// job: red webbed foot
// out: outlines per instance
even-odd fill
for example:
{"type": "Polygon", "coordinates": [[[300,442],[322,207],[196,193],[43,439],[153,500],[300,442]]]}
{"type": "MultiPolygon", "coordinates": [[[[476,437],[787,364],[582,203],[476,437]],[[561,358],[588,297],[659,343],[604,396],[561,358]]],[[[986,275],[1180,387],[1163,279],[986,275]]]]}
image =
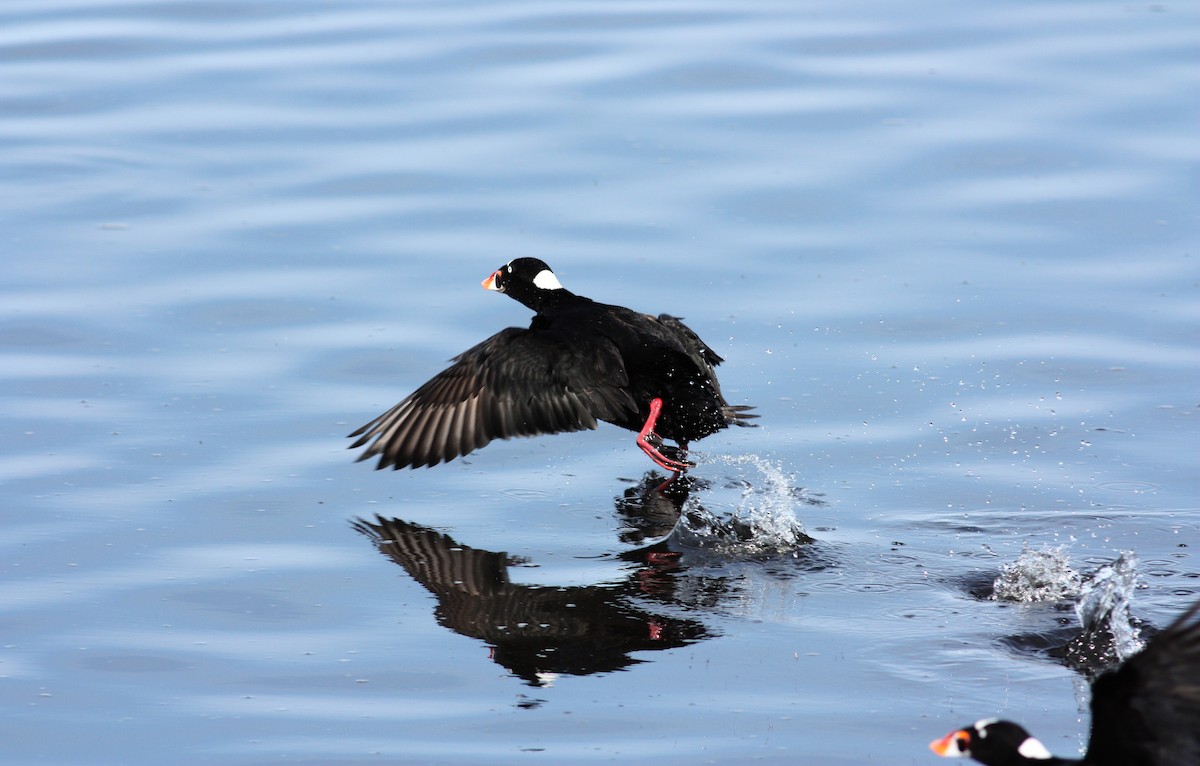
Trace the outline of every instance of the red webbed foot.
{"type": "MultiPolygon", "coordinates": [[[[636,440],[637,446],[658,465],[663,468],[676,473],[682,473],[695,464],[682,460],[677,460],[663,454],[660,450],[663,444],[662,438],[653,430],[662,408],[662,398],[655,398],[649,403],[650,411],[647,419],[636,440]]],[[[681,443],[681,451],[686,455],[686,445],[681,443]]]]}

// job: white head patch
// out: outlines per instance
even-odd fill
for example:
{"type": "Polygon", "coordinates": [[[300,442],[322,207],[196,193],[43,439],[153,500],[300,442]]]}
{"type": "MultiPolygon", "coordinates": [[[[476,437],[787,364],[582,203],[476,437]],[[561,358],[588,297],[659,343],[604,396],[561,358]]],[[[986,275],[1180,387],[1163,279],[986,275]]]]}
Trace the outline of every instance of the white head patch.
{"type": "Polygon", "coordinates": [[[1028,759],[1050,759],[1053,757],[1047,749],[1040,741],[1033,737],[1029,737],[1022,742],[1018,749],[1018,753],[1028,759]]]}
{"type": "Polygon", "coordinates": [[[991,718],[987,719],[981,719],[974,724],[974,727],[980,739],[985,739],[987,736],[987,727],[999,721],[997,718],[991,718]]]}
{"type": "Polygon", "coordinates": [[[562,289],[562,286],[552,271],[545,269],[537,274],[533,280],[533,284],[540,289],[551,290],[562,289]]]}

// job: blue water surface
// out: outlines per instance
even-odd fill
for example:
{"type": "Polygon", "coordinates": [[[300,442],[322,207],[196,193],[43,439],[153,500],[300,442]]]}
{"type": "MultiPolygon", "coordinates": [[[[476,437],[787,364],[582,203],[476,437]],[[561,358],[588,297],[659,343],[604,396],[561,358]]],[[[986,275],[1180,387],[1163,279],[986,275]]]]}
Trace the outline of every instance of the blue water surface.
{"type": "Polygon", "coordinates": [[[1072,616],[1051,605],[1005,606],[979,597],[978,588],[1028,546],[1057,545],[1085,572],[1130,550],[1139,558],[1134,616],[1161,626],[1199,595],[1200,229],[1197,220],[1200,8],[1193,3],[1037,2],[492,2],[11,0],[0,6],[0,211],[6,257],[0,284],[0,548],[0,759],[6,764],[779,764],[930,764],[929,739],[986,715],[1024,720],[1055,753],[1076,754],[1087,736],[1087,682],[1048,655],[1013,651],[1006,637],[1057,630],[1072,616]],[[511,257],[546,259],[568,288],[599,300],[680,315],[725,358],[721,382],[730,401],[757,405],[762,427],[723,432],[702,442],[686,497],[664,496],[630,433],[615,429],[504,442],[437,469],[389,472],[354,463],[345,437],[495,330],[529,322],[523,306],[479,289],[480,280],[511,257]],[[677,513],[797,520],[814,541],[778,551],[666,536],[677,513]],[[380,525],[406,530],[419,556],[371,536],[380,525]],[[454,573],[432,571],[440,556],[473,562],[454,573]]]}

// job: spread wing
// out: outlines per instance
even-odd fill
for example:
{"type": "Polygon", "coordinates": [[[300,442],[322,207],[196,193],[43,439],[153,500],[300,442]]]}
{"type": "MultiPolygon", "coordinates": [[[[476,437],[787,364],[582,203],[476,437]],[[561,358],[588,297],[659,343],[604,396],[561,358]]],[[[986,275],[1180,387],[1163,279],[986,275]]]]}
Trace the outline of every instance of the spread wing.
{"type": "Polygon", "coordinates": [[[378,468],[432,466],[479,449],[494,439],[595,429],[598,419],[607,420],[637,408],[625,388],[628,380],[617,348],[605,343],[576,346],[546,333],[509,327],[453,359],[453,364],[382,415],[349,435],[358,438],[350,448],[370,444],[358,460],[379,456],[378,468]]]}
{"type": "Polygon", "coordinates": [[[1122,763],[1161,766],[1184,764],[1200,764],[1200,604],[1199,600],[1161,633],[1151,638],[1145,649],[1125,662],[1120,668],[1097,679],[1092,689],[1092,725],[1088,748],[1089,754],[1104,753],[1122,763]]]}

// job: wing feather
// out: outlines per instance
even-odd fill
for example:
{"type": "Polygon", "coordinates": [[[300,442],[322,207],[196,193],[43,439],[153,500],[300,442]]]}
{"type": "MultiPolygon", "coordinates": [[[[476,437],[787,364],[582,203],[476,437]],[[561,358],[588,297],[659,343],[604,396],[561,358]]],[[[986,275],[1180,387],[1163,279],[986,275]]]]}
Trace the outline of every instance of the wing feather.
{"type": "Polygon", "coordinates": [[[454,358],[452,365],[435,376],[402,401],[349,436],[357,438],[351,448],[367,447],[359,460],[379,456],[378,468],[432,466],[481,448],[494,439],[595,429],[599,419],[611,419],[613,414],[637,409],[623,386],[628,382],[616,347],[601,343],[584,350],[542,331],[508,328],[454,358]]]}

